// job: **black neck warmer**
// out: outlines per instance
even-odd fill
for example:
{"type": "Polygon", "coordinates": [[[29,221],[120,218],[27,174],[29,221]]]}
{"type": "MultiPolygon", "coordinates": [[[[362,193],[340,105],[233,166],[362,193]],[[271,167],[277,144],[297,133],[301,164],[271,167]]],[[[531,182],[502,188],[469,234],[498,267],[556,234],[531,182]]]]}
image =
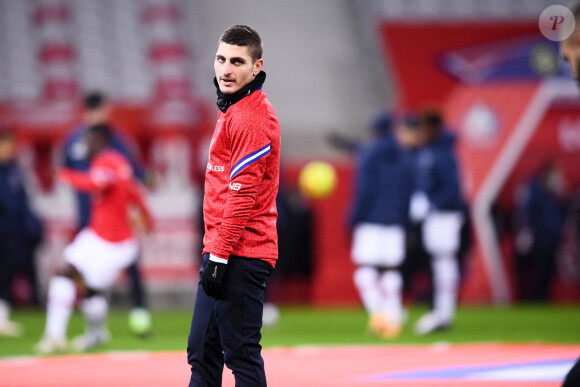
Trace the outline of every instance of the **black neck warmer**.
{"type": "Polygon", "coordinates": [[[216,78],[214,78],[214,84],[216,88],[216,92],[218,97],[217,102],[217,106],[222,112],[226,113],[229,107],[255,91],[261,88],[266,78],[266,73],[262,70],[253,80],[238,91],[233,94],[224,94],[221,92],[216,78]]]}

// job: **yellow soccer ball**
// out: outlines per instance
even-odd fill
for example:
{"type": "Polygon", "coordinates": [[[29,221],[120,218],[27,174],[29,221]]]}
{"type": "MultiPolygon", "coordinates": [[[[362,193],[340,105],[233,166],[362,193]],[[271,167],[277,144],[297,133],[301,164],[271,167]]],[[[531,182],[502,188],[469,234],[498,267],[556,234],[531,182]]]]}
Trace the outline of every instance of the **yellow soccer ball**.
{"type": "Polygon", "coordinates": [[[333,166],[327,162],[317,161],[312,161],[303,167],[298,178],[298,185],[303,194],[310,199],[322,199],[328,197],[333,191],[337,183],[337,175],[333,166]]]}
{"type": "Polygon", "coordinates": [[[152,325],[152,319],[151,315],[147,309],[141,308],[134,308],[129,315],[129,319],[128,323],[130,331],[134,334],[140,336],[144,336],[148,335],[151,331],[152,325]]]}

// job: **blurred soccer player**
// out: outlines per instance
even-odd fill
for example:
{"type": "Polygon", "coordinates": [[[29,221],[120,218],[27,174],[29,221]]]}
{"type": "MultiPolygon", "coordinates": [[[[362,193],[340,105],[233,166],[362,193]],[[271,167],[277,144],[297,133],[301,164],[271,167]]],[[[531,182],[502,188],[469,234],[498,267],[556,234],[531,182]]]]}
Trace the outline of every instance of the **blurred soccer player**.
{"type": "Polygon", "coordinates": [[[142,213],[146,228],[151,226],[151,217],[133,175],[132,168],[124,156],[111,148],[111,130],[103,124],[90,127],[87,133],[87,151],[91,161],[89,171],[85,172],[64,168],[59,171],[59,178],[79,190],[91,194],[91,218],[89,223],[64,250],[66,265],[49,283],[46,325],[43,340],[36,346],[39,353],[56,352],[67,348],[66,333],[70,316],[74,306],[76,291],[73,276],[78,273],[87,287],[81,306],[87,325],[86,333],[74,340],[73,347],[77,350],[86,350],[103,343],[109,339],[106,327],[106,317],[108,313],[108,305],[104,292],[111,287],[122,270],[136,261],[138,252],[138,243],[134,235],[129,218],[129,211],[134,205],[142,213]]]}
{"type": "Polygon", "coordinates": [[[12,284],[18,250],[22,248],[29,230],[29,221],[37,222],[36,218],[29,207],[22,174],[15,160],[15,141],[14,134],[10,129],[0,128],[0,336],[18,336],[22,333],[20,325],[10,320],[11,309],[10,305],[12,284]]]}
{"type": "Polygon", "coordinates": [[[525,183],[520,190],[520,195],[515,205],[515,225],[517,258],[516,262],[517,272],[517,282],[520,299],[527,301],[545,302],[549,299],[552,277],[556,270],[556,259],[567,212],[566,189],[566,179],[556,162],[550,162],[542,166],[535,176],[525,183]]]}
{"type": "Polygon", "coordinates": [[[224,362],[233,372],[237,386],[267,386],[260,344],[264,296],[267,279],[272,272],[278,256],[276,224],[277,212],[275,201],[279,184],[280,129],[277,117],[262,88],[266,75],[263,71],[262,42],[257,32],[245,25],[235,25],[226,30],[219,39],[214,65],[219,112],[211,144],[205,179],[204,214],[205,230],[202,267],[188,342],[188,362],[191,366],[190,386],[221,386],[224,362]]]}
{"type": "Polygon", "coordinates": [[[405,257],[405,227],[409,199],[412,185],[409,177],[412,171],[407,162],[406,150],[414,145],[414,130],[407,122],[396,129],[396,136],[391,132],[390,121],[385,129],[381,126],[379,136],[370,144],[358,147],[358,164],[355,199],[350,222],[353,229],[352,258],[356,266],[354,281],[364,306],[370,316],[368,328],[370,332],[382,338],[395,338],[400,334],[404,321],[402,298],[403,281],[401,267],[405,257]]]}
{"type": "Polygon", "coordinates": [[[453,322],[456,310],[458,288],[460,276],[458,256],[461,240],[461,230],[464,220],[464,203],[460,188],[457,163],[453,148],[456,137],[446,131],[440,114],[435,111],[426,111],[421,116],[421,127],[424,134],[424,144],[417,157],[416,183],[410,205],[410,215],[413,221],[422,221],[422,235],[424,248],[430,254],[433,284],[433,309],[419,319],[415,326],[415,333],[425,334],[438,330],[448,328],[453,322]]]}
{"type": "MultiPolygon", "coordinates": [[[[570,66],[571,73],[580,88],[580,2],[576,1],[569,7],[573,14],[575,19],[575,26],[572,34],[560,44],[560,53],[570,66]]],[[[568,373],[563,383],[563,387],[573,387],[580,386],[580,358],[568,373]]]]}
{"type": "MultiPolygon", "coordinates": [[[[86,134],[89,127],[100,124],[108,124],[112,131],[112,148],[123,154],[130,163],[137,178],[147,184],[149,180],[139,160],[136,149],[129,139],[123,136],[122,132],[109,123],[111,111],[111,107],[104,94],[97,92],[89,92],[84,99],[83,121],[73,128],[64,144],[64,163],[66,167],[81,171],[87,171],[90,163],[87,150],[86,134]]],[[[133,298],[134,309],[130,315],[130,319],[135,313],[142,314],[149,314],[146,308],[146,301],[144,285],[139,268],[139,259],[128,268],[129,277],[131,288],[131,294],[133,298]]],[[[76,190],[76,194],[78,213],[77,231],[83,229],[89,224],[91,212],[90,197],[88,193],[76,190]]]]}

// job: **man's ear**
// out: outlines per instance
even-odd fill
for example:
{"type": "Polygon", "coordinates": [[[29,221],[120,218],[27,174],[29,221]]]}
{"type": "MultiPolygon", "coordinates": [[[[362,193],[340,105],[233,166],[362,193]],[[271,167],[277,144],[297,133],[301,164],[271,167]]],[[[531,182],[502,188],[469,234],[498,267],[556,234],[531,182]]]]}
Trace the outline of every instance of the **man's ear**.
{"type": "Polygon", "coordinates": [[[574,29],[574,32],[572,32],[572,36],[571,36],[564,40],[561,44],[566,44],[564,43],[573,44],[577,46],[580,44],[580,29],[574,29]]]}
{"type": "Polygon", "coordinates": [[[263,59],[258,59],[254,64],[253,77],[256,77],[261,70],[262,70],[263,64],[263,59]]]}

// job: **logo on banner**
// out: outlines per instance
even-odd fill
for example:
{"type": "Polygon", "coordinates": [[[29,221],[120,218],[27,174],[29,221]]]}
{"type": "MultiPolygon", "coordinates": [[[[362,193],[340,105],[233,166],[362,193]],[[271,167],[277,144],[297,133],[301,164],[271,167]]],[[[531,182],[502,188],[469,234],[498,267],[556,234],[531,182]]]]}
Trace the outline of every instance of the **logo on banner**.
{"type": "Polygon", "coordinates": [[[494,145],[499,137],[500,131],[500,124],[499,119],[495,111],[485,103],[475,103],[466,113],[463,120],[462,130],[465,136],[474,146],[483,148],[494,145]]]}
{"type": "Polygon", "coordinates": [[[560,123],[558,127],[558,136],[559,142],[561,149],[569,152],[580,151],[580,118],[575,120],[570,118],[566,117],[560,123]]]}

